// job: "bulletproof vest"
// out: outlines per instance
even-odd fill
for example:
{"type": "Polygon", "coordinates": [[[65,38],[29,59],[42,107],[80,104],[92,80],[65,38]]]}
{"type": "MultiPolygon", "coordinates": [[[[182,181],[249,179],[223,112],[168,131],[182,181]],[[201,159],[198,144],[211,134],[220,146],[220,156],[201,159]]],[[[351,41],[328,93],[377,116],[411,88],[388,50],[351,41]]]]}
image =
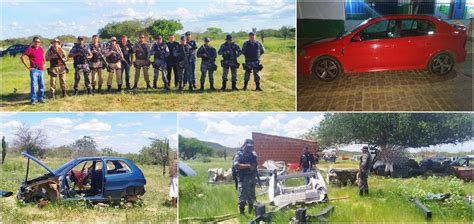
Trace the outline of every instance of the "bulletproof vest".
{"type": "Polygon", "coordinates": [[[165,44],[163,43],[159,45],[157,44],[154,45],[155,50],[154,54],[154,58],[155,60],[158,59],[163,60],[164,58],[165,44]]]}
{"type": "Polygon", "coordinates": [[[251,43],[253,42],[247,41],[246,44],[246,52],[245,56],[246,60],[258,60],[260,57],[260,44],[257,42],[251,43]]]}
{"type": "MultiPolygon", "coordinates": [[[[100,58],[100,57],[99,53],[93,53],[93,55],[91,59],[89,60],[92,62],[99,62],[100,58]]],[[[96,46],[91,43],[91,53],[93,49],[94,51],[94,49],[100,52],[101,50],[99,44],[96,45],[98,46],[96,46]]]]}
{"type": "MultiPolygon", "coordinates": [[[[50,67],[59,67],[57,66],[64,64],[62,63],[60,58],[56,57],[57,58],[52,58],[50,61],[50,67]]],[[[54,50],[51,50],[52,55],[56,55],[57,54],[61,57],[62,56],[61,53],[57,52],[57,53],[54,53],[54,50]]]]}
{"type": "Polygon", "coordinates": [[[86,64],[87,63],[87,59],[85,57],[87,53],[87,49],[85,45],[80,46],[82,45],[75,44],[74,47],[75,49],[76,47],[77,52],[81,52],[79,53],[81,54],[75,57],[74,58],[74,65],[86,64]]]}
{"type": "Polygon", "coordinates": [[[303,167],[308,167],[309,165],[309,160],[308,155],[304,154],[301,156],[301,162],[303,167]]]}
{"type": "Polygon", "coordinates": [[[212,55],[212,48],[209,46],[202,45],[204,46],[202,46],[203,50],[202,51],[208,56],[206,57],[202,57],[202,60],[207,62],[210,61],[211,57],[216,55],[212,55]]]}
{"type": "MultiPolygon", "coordinates": [[[[240,150],[244,152],[240,152],[242,156],[240,158],[239,163],[247,164],[251,164],[251,165],[256,167],[258,163],[257,162],[257,158],[254,154],[250,152],[250,153],[244,150],[240,150]]],[[[251,171],[248,169],[241,169],[243,170],[239,170],[239,175],[249,175],[256,171],[251,171]]]]}
{"type": "Polygon", "coordinates": [[[190,47],[190,54],[193,54],[194,56],[195,51],[197,48],[197,43],[193,40],[192,40],[188,42],[188,44],[190,47]]]}
{"type": "Polygon", "coordinates": [[[122,45],[121,42],[119,45],[123,54],[124,58],[127,62],[130,62],[130,51],[132,48],[131,44],[127,43],[126,45],[122,45]]]}
{"type": "Polygon", "coordinates": [[[147,55],[149,55],[148,50],[147,43],[142,43],[144,44],[137,43],[141,51],[139,52],[141,53],[136,54],[137,59],[144,60],[148,60],[147,55]]]}
{"type": "Polygon", "coordinates": [[[175,50],[179,45],[179,43],[178,42],[174,42],[172,43],[168,42],[166,43],[170,52],[170,57],[169,55],[168,60],[172,60],[176,59],[173,54],[173,53],[175,50]]]}
{"type": "MultiPolygon", "coordinates": [[[[112,63],[118,63],[116,62],[120,61],[121,58],[119,54],[112,54],[107,57],[107,62],[112,63]]],[[[110,45],[109,48],[110,51],[114,51],[118,53],[113,47],[114,46],[110,45]]]]}
{"type": "Polygon", "coordinates": [[[226,51],[231,51],[231,53],[229,54],[223,54],[223,59],[226,60],[231,60],[236,59],[236,54],[234,45],[236,44],[234,43],[225,43],[222,50],[225,52],[226,51]]]}

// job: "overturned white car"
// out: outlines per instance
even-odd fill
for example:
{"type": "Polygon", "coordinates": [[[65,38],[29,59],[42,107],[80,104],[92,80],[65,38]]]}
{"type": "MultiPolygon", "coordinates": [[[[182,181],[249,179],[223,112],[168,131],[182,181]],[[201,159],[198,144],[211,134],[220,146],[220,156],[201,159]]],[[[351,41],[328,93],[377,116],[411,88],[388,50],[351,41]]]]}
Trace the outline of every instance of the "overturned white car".
{"type": "Polygon", "coordinates": [[[318,169],[310,172],[302,173],[294,173],[283,175],[278,175],[275,169],[269,181],[268,194],[270,203],[279,207],[283,207],[292,204],[302,203],[307,204],[318,202],[323,202],[327,200],[327,191],[326,184],[318,169]],[[309,184],[300,186],[290,187],[285,186],[285,182],[290,179],[301,178],[305,177],[310,177],[309,184]]]}

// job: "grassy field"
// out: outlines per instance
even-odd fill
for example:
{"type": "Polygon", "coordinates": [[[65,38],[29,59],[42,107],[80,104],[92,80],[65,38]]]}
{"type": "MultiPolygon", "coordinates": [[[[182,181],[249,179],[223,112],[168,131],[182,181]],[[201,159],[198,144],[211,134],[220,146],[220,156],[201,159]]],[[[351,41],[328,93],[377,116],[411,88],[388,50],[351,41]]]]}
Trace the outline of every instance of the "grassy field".
{"type": "MultiPolygon", "coordinates": [[[[172,208],[167,201],[169,178],[161,176],[161,170],[158,166],[142,165],[138,165],[143,172],[147,181],[146,192],[142,198],[142,203],[135,204],[132,208],[124,208],[119,206],[115,206],[96,208],[89,207],[81,202],[65,202],[55,204],[51,203],[46,207],[42,208],[38,208],[35,203],[24,204],[17,201],[16,196],[5,198],[0,198],[0,223],[49,222],[66,222],[97,223],[98,219],[102,223],[158,222],[163,223],[174,223],[176,219],[176,209],[172,208]]],[[[0,166],[0,189],[16,193],[25,177],[26,171],[27,160],[18,156],[8,156],[5,163],[0,166]]],[[[46,172],[44,168],[31,161],[29,179],[42,175],[46,172]]],[[[41,160],[53,170],[69,160],[67,159],[49,158],[41,160]]]]}
{"type": "MultiPolygon", "coordinates": [[[[427,192],[437,193],[444,192],[462,192],[462,194],[474,194],[472,183],[465,183],[456,179],[444,178],[431,178],[387,179],[377,176],[369,176],[370,193],[369,197],[360,197],[356,186],[339,187],[328,185],[329,198],[349,197],[348,199],[331,201],[327,203],[308,205],[308,214],[316,214],[330,204],[335,206],[335,212],[328,217],[328,222],[392,222],[401,223],[422,222],[426,221],[415,205],[409,200],[407,195],[423,195],[427,192]]],[[[231,167],[231,161],[213,158],[211,163],[204,163],[200,161],[189,161],[188,164],[199,174],[195,177],[180,177],[180,197],[179,218],[220,216],[238,213],[237,204],[237,193],[233,184],[207,185],[207,169],[220,167],[227,168],[231,167]]],[[[447,200],[445,203],[429,201],[424,202],[433,212],[433,222],[453,222],[468,223],[473,221],[474,206],[470,207],[458,201],[447,200]]],[[[281,223],[288,223],[289,219],[294,216],[296,206],[286,210],[281,211],[273,217],[272,222],[281,223]]],[[[232,223],[247,222],[255,216],[247,214],[225,222],[232,223]]],[[[345,168],[357,167],[356,163],[351,161],[342,161],[337,163],[332,167],[345,168]]],[[[264,203],[268,202],[266,194],[257,196],[257,201],[264,203]]],[[[324,163],[317,166],[323,171],[327,170],[328,164],[324,163]]],[[[265,210],[270,211],[272,207],[267,205],[265,210]]],[[[257,194],[263,190],[257,187],[257,194]]]]}
{"type": "MultiPolygon", "coordinates": [[[[135,93],[118,94],[118,93],[90,96],[83,93],[79,96],[64,98],[59,98],[53,101],[48,99],[46,104],[29,105],[29,77],[28,72],[21,63],[19,57],[0,57],[0,108],[4,111],[295,111],[295,68],[294,47],[295,43],[293,39],[265,38],[266,53],[261,57],[264,68],[261,72],[261,85],[264,91],[260,92],[250,91],[256,88],[252,76],[249,86],[249,91],[199,92],[190,93],[186,91],[182,93],[177,92],[173,82],[171,92],[165,92],[160,77],[159,82],[160,89],[147,92],[144,89],[146,85],[142,73],[139,84],[140,90],[135,93]]],[[[70,59],[68,65],[71,71],[67,76],[68,92],[72,93],[74,70],[70,59]]],[[[218,70],[214,72],[215,88],[220,90],[222,81],[222,68],[219,66],[218,70]]],[[[244,72],[241,66],[238,70],[238,88],[242,89],[244,72]]],[[[46,96],[49,97],[49,76],[45,74],[45,86],[46,96]]],[[[197,84],[199,89],[200,67],[200,58],[196,67],[197,84]]],[[[217,41],[212,44],[216,49],[221,45],[221,41],[217,41]]],[[[244,59],[242,55],[238,60],[242,64],[244,59]]],[[[115,79],[113,80],[113,88],[117,89],[115,79]]],[[[216,61],[219,65],[222,58],[218,57],[216,61]]],[[[209,84],[206,80],[205,89],[209,89],[209,84]]],[[[81,90],[83,90],[83,78],[81,78],[81,90]]],[[[134,67],[131,71],[133,83],[134,67]]],[[[149,69],[150,74],[153,74],[153,69],[149,69]]],[[[231,84],[228,80],[228,90],[231,84]]],[[[242,40],[237,44],[242,45],[242,40]]],[[[59,80],[56,87],[59,88],[59,80]]]]}

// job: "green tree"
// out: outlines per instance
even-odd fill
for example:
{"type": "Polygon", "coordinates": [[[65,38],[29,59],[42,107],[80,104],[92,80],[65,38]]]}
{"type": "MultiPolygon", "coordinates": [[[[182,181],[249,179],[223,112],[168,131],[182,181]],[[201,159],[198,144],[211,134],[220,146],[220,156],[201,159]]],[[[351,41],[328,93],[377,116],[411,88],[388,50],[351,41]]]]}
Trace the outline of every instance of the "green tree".
{"type": "Polygon", "coordinates": [[[160,35],[164,37],[167,37],[168,35],[175,34],[176,31],[183,29],[183,25],[177,20],[169,20],[161,19],[155,21],[149,26],[146,29],[147,32],[154,37],[160,35]]]}
{"type": "Polygon", "coordinates": [[[319,127],[314,127],[303,136],[308,139],[316,140],[320,148],[328,148],[351,144],[366,144],[380,148],[381,150],[397,148],[398,149],[428,147],[433,145],[444,144],[458,144],[472,139],[472,125],[474,114],[448,113],[336,113],[334,114],[326,114],[319,127]]]}
{"type": "Polygon", "coordinates": [[[204,37],[208,37],[212,39],[211,40],[223,39],[224,35],[225,35],[224,31],[220,28],[212,27],[210,27],[206,29],[206,31],[202,34],[204,37]]]}
{"type": "Polygon", "coordinates": [[[98,34],[100,38],[104,38],[108,39],[113,36],[117,37],[118,38],[123,35],[127,35],[131,40],[134,37],[138,37],[139,33],[143,33],[146,31],[144,25],[145,21],[135,20],[129,20],[121,22],[115,22],[107,24],[106,26],[100,29],[99,28],[98,34]]]}
{"type": "Polygon", "coordinates": [[[74,158],[78,157],[91,156],[97,156],[101,154],[99,150],[96,148],[98,147],[96,142],[92,137],[88,136],[84,136],[73,143],[71,145],[72,151],[73,149],[73,156],[74,158]]]}
{"type": "Polygon", "coordinates": [[[152,141],[149,146],[144,147],[140,150],[139,155],[139,159],[140,163],[144,164],[155,165],[167,165],[168,161],[169,150],[170,150],[168,141],[167,139],[163,140],[159,139],[151,138],[152,141]]]}
{"type": "Polygon", "coordinates": [[[198,154],[200,154],[204,156],[211,156],[213,151],[208,145],[202,142],[195,138],[187,138],[183,136],[179,135],[179,148],[180,156],[183,160],[187,160],[192,158],[198,154]]]}

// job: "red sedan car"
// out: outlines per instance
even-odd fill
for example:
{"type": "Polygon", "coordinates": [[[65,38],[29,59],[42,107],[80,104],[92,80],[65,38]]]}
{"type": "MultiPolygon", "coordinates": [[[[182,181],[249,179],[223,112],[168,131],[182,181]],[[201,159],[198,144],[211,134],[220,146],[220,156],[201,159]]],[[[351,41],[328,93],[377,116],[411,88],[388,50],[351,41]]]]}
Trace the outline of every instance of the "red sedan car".
{"type": "Polygon", "coordinates": [[[453,68],[456,62],[464,62],[467,52],[465,48],[467,37],[466,27],[459,25],[451,25],[437,18],[431,16],[411,15],[394,15],[368,19],[353,30],[340,35],[335,38],[326,39],[314,42],[302,48],[298,53],[298,74],[314,74],[320,79],[328,81],[335,79],[343,73],[367,72],[393,70],[428,69],[431,73],[442,75],[449,73],[453,68]]]}

